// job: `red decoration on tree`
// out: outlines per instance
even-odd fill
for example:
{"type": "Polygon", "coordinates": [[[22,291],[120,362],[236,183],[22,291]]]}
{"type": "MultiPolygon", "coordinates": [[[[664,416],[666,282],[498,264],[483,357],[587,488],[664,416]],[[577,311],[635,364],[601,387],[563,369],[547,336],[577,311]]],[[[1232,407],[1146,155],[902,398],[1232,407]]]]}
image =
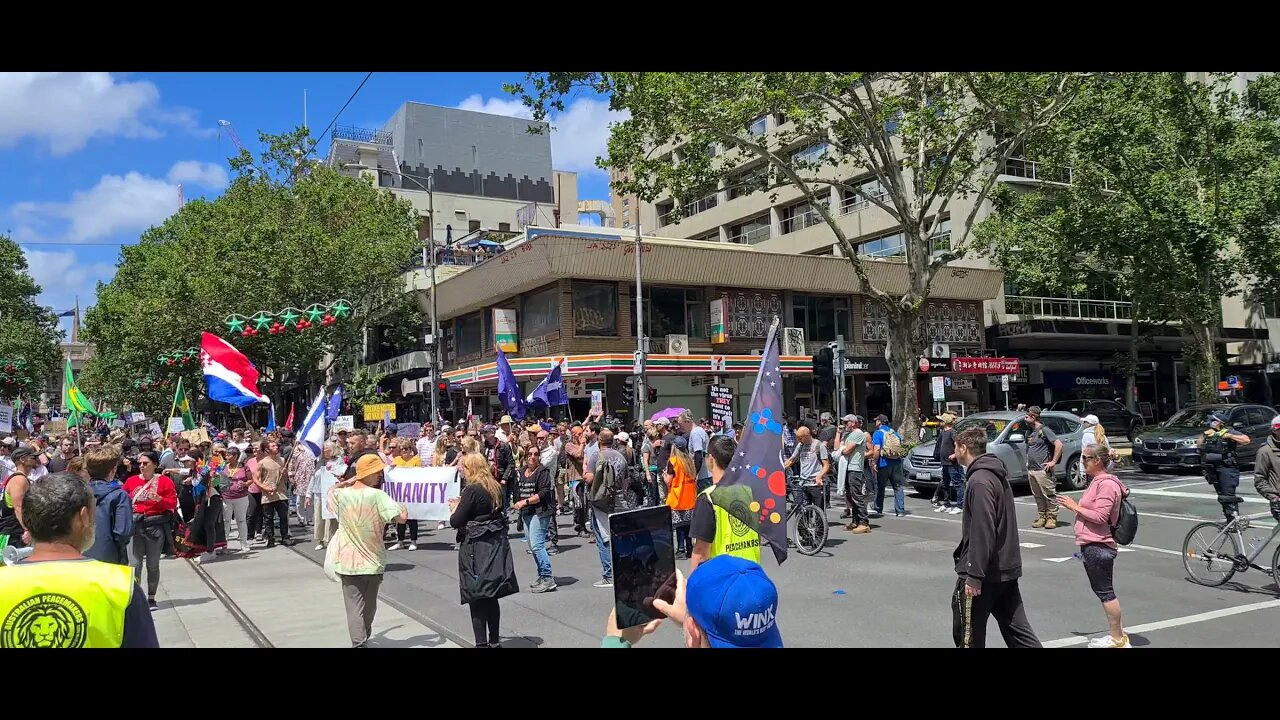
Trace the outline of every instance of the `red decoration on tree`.
{"type": "Polygon", "coordinates": [[[336,323],[336,319],[333,315],[329,314],[325,314],[321,321],[321,325],[326,326],[330,326],[336,323]]]}
{"type": "Polygon", "coordinates": [[[305,330],[306,328],[311,327],[311,323],[304,319],[300,319],[297,323],[297,327],[299,331],[305,330]]]}
{"type": "Polygon", "coordinates": [[[166,365],[170,366],[174,365],[174,359],[170,358],[171,359],[166,360],[166,365]]]}
{"type": "Polygon", "coordinates": [[[276,322],[271,325],[269,332],[272,334],[279,334],[284,331],[284,327],[280,322],[276,322]]]}

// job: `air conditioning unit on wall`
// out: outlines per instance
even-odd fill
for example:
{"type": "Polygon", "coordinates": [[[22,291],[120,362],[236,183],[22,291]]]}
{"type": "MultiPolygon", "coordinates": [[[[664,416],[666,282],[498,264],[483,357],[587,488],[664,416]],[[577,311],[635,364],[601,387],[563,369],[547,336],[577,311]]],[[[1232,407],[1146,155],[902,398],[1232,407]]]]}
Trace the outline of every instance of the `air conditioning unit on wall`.
{"type": "Polygon", "coordinates": [[[785,356],[802,356],[806,355],[805,349],[804,328],[783,328],[783,336],[782,341],[781,354],[785,356]]]}
{"type": "Polygon", "coordinates": [[[689,351],[688,335],[666,335],[667,343],[667,350],[668,354],[677,355],[687,355],[689,351]]]}

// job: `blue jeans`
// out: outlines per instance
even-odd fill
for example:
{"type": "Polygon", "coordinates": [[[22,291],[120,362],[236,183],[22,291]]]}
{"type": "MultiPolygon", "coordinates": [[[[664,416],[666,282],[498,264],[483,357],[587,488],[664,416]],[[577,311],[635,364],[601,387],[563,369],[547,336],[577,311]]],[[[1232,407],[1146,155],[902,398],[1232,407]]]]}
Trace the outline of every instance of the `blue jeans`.
{"type": "Polygon", "coordinates": [[[878,468],[876,479],[877,491],[875,511],[882,514],[883,510],[886,488],[891,485],[894,492],[895,514],[902,514],[906,512],[905,503],[904,478],[902,460],[889,461],[887,465],[878,468]]]}
{"type": "Polygon", "coordinates": [[[553,578],[551,562],[546,549],[546,544],[551,517],[545,518],[539,518],[534,510],[527,509],[523,512],[525,525],[527,529],[533,556],[536,564],[539,578],[553,578]]]}
{"type": "Polygon", "coordinates": [[[960,508],[964,508],[965,475],[962,467],[958,465],[947,465],[942,467],[944,483],[949,484],[951,495],[951,505],[960,508]]]}
{"type": "Polygon", "coordinates": [[[594,508],[588,508],[591,518],[591,523],[602,568],[602,577],[613,579],[610,543],[603,540],[602,531],[594,508]]]}

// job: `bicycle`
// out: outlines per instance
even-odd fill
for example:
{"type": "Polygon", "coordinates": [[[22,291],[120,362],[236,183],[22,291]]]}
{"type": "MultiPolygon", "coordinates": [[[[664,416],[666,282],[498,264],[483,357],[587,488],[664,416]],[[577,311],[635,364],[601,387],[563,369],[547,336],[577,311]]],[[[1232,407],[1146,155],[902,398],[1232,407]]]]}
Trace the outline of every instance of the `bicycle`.
{"type": "Polygon", "coordinates": [[[811,502],[799,483],[788,480],[787,487],[787,497],[788,507],[785,520],[789,525],[794,517],[796,521],[792,541],[801,555],[811,556],[817,554],[824,546],[828,536],[828,528],[825,510],[811,502]]]}
{"type": "MultiPolygon", "coordinates": [[[[1198,524],[1191,529],[1183,543],[1183,559],[1184,567],[1193,581],[1204,586],[1215,587],[1224,584],[1237,572],[1244,572],[1251,568],[1264,572],[1275,580],[1280,578],[1280,545],[1276,549],[1269,569],[1254,563],[1265,549],[1280,533],[1280,524],[1275,525],[1269,536],[1259,542],[1246,554],[1242,530],[1250,527],[1249,521],[1269,517],[1271,513],[1243,516],[1236,512],[1228,523],[1211,521],[1198,524]]],[[[1240,497],[1218,495],[1218,502],[1225,504],[1244,502],[1240,497]]]]}

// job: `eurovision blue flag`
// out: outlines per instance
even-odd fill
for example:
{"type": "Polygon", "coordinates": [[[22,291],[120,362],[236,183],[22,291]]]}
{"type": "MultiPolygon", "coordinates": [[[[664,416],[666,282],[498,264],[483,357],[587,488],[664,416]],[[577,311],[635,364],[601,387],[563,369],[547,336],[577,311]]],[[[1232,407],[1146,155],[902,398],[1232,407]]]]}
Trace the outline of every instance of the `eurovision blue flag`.
{"type": "Polygon", "coordinates": [[[726,470],[717,490],[710,496],[713,502],[748,527],[757,531],[772,549],[778,564],[787,558],[786,491],[786,477],[782,465],[782,434],[783,400],[779,345],[777,336],[778,322],[776,317],[769,331],[755,383],[742,441],[738,446],[734,460],[726,470]]]}
{"type": "Polygon", "coordinates": [[[339,385],[330,398],[328,404],[325,414],[325,421],[329,423],[335,422],[341,412],[342,400],[344,392],[344,385],[339,385]]]}
{"type": "Polygon", "coordinates": [[[518,421],[523,419],[526,414],[526,407],[520,392],[519,385],[515,378],[505,354],[500,348],[496,348],[497,352],[498,394],[501,403],[508,414],[518,421]]]}
{"type": "Polygon", "coordinates": [[[562,366],[557,362],[547,375],[531,393],[526,397],[526,404],[530,407],[542,406],[551,407],[568,404],[568,397],[562,381],[562,366]]]}

